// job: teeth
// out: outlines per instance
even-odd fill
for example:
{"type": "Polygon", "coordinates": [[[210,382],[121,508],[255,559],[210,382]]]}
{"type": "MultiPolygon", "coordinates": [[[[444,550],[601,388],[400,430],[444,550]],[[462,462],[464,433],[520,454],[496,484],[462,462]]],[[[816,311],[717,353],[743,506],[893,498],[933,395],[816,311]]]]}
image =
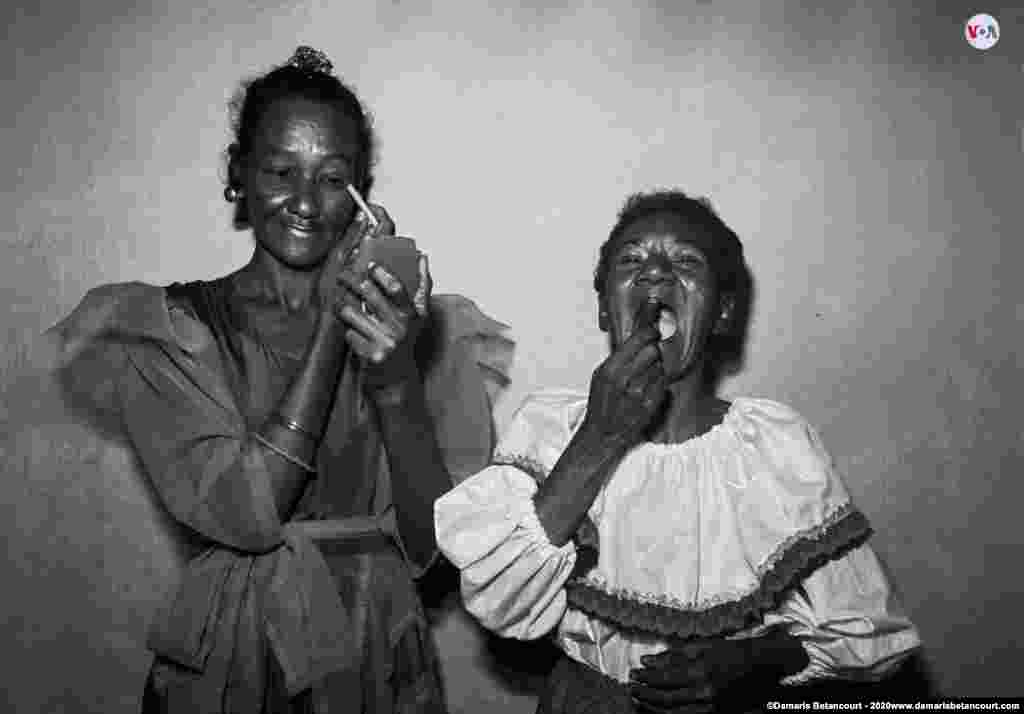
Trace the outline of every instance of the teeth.
{"type": "Polygon", "coordinates": [[[670,310],[662,308],[659,313],[659,317],[657,325],[662,341],[670,339],[677,331],[678,325],[674,314],[670,310]]]}

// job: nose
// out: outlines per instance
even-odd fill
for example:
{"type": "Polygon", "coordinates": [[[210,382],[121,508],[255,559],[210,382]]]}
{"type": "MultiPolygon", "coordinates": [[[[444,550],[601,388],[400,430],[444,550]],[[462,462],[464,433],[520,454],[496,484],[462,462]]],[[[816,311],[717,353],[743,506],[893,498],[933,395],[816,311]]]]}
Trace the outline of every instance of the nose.
{"type": "Polygon", "coordinates": [[[655,284],[671,281],[673,276],[671,264],[667,257],[656,252],[649,255],[641,266],[639,273],[636,280],[638,284],[655,284]]]}
{"type": "Polygon", "coordinates": [[[288,201],[286,205],[289,212],[298,217],[308,219],[318,216],[319,212],[319,197],[316,190],[315,182],[299,176],[295,181],[288,201]]]}

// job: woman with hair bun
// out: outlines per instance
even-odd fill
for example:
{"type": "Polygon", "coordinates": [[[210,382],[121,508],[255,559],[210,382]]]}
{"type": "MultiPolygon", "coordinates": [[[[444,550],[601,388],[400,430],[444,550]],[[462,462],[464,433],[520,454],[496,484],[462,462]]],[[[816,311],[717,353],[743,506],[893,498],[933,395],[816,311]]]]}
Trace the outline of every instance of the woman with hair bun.
{"type": "Polygon", "coordinates": [[[248,264],[223,278],[160,287],[141,283],[110,285],[91,290],[72,314],[49,332],[59,345],[62,380],[74,400],[115,425],[127,438],[164,506],[188,531],[195,548],[175,591],[153,622],[147,644],[155,655],[144,695],[143,712],[253,714],[349,712],[384,714],[445,711],[436,659],[415,582],[437,558],[431,505],[452,483],[486,465],[493,445],[490,401],[504,378],[512,350],[497,324],[460,296],[433,296],[426,257],[421,255],[412,277],[358,256],[375,241],[393,241],[394,223],[383,207],[358,203],[371,191],[375,138],[367,111],[322,53],[302,46],[288,62],[246,84],[238,100],[224,196],[235,208],[235,227],[251,229],[256,248],[248,264]]]}

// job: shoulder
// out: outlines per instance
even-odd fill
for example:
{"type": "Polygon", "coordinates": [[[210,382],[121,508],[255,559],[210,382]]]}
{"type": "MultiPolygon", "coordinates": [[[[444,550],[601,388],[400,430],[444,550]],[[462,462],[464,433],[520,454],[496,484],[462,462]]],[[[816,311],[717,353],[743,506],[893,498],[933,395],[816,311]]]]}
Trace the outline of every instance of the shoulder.
{"type": "Polygon", "coordinates": [[[517,410],[512,421],[513,425],[517,423],[528,425],[537,430],[559,434],[567,440],[575,430],[585,413],[588,397],[586,392],[568,389],[547,389],[534,392],[526,396],[517,410]]]}
{"type": "Polygon", "coordinates": [[[761,398],[741,397],[733,400],[726,418],[741,441],[751,444],[761,443],[776,448],[798,447],[802,445],[818,449],[822,448],[820,437],[816,428],[801,413],[791,406],[775,400],[761,398]]]}
{"type": "Polygon", "coordinates": [[[587,402],[587,394],[576,390],[560,389],[548,389],[529,394],[520,405],[500,440],[495,456],[495,461],[529,465],[532,471],[545,475],[555,464],[582,420],[587,402]]]}
{"type": "Polygon", "coordinates": [[[736,439],[746,472],[758,485],[759,489],[771,487],[778,492],[798,498],[808,497],[836,504],[848,502],[847,491],[830,453],[824,445],[817,429],[799,412],[791,406],[774,400],[750,398],[737,398],[732,405],[727,420],[736,439]]]}
{"type": "Polygon", "coordinates": [[[782,402],[766,398],[746,397],[737,397],[732,402],[729,413],[736,418],[738,422],[752,429],[786,429],[809,424],[805,418],[793,407],[782,402]]]}
{"type": "Polygon", "coordinates": [[[189,351],[198,351],[207,345],[211,336],[203,324],[195,318],[184,301],[171,299],[164,287],[138,281],[105,284],[90,289],[70,314],[50,331],[59,334],[67,344],[78,344],[100,337],[117,340],[146,340],[165,343],[189,351]]]}

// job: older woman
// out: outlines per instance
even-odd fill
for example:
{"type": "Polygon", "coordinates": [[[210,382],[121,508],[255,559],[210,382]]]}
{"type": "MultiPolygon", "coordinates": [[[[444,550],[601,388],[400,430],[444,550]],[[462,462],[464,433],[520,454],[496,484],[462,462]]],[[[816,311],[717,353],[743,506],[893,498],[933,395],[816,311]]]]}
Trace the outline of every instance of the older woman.
{"type": "Polygon", "coordinates": [[[465,607],[488,628],[509,638],[536,639],[553,632],[564,655],[553,672],[538,712],[704,711],[740,692],[756,699],[777,683],[799,685],[825,679],[873,680],[884,676],[920,644],[916,630],[900,611],[867,539],[870,527],[853,504],[815,430],[793,409],[772,400],[744,398],[725,403],[709,387],[718,336],[728,335],[744,300],[745,270],[740,241],[705,202],[669,191],[635,196],[627,202],[601,251],[595,279],[601,329],[609,333],[612,353],[593,375],[588,395],[569,391],[542,392],[526,400],[500,443],[495,463],[446,494],[434,506],[439,547],[460,569],[465,607]]]}
{"type": "Polygon", "coordinates": [[[358,216],[353,190],[369,193],[375,136],[362,104],[318,51],[300,47],[290,61],[247,84],[238,100],[235,142],[229,147],[226,198],[236,206],[235,224],[252,229],[256,251],[247,265],[224,278],[162,287],[133,283],[97,288],[51,333],[59,340],[67,389],[94,414],[115,418],[171,515],[187,527],[198,547],[175,594],[154,621],[148,643],[155,655],[143,706],[145,712],[443,712],[439,673],[414,581],[436,558],[431,503],[458,477],[480,469],[491,457],[491,416],[483,370],[501,375],[510,354],[498,328],[463,297],[431,297],[426,258],[419,258],[419,278],[406,285],[381,264],[357,269],[356,252],[393,231],[391,219],[378,205],[358,216]]]}

